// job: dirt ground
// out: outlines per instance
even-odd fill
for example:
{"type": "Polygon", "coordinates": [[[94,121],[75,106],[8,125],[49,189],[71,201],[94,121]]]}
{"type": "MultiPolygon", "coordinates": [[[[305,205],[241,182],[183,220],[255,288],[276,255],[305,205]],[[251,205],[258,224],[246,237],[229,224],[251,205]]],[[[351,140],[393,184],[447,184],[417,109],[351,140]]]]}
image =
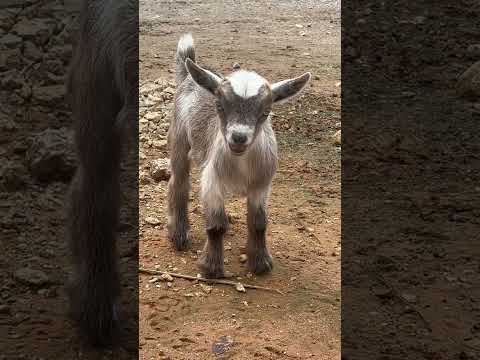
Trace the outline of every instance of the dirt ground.
{"type": "Polygon", "coordinates": [[[155,160],[168,157],[166,146],[166,133],[172,113],[172,100],[174,89],[174,56],[178,39],[185,32],[192,32],[196,43],[197,61],[225,73],[237,62],[244,68],[254,69],[271,81],[277,81],[309,71],[314,75],[311,85],[297,102],[280,106],[274,110],[273,122],[279,144],[280,165],[269,203],[269,217],[268,244],[274,258],[274,269],[271,274],[259,277],[250,275],[239,259],[246,241],[245,202],[241,199],[232,199],[226,204],[232,225],[225,239],[225,268],[240,282],[280,289],[284,294],[248,289],[245,294],[225,285],[206,286],[197,282],[177,278],[169,282],[147,274],[140,274],[140,359],[210,359],[216,356],[234,359],[340,359],[340,150],[333,137],[340,128],[340,11],[338,3],[313,1],[227,1],[221,5],[215,1],[141,1],[140,5],[140,94],[140,267],[193,275],[198,273],[196,261],[206,239],[203,220],[198,200],[198,170],[193,172],[190,217],[193,244],[190,250],[182,253],[174,251],[166,236],[166,181],[155,181],[149,176],[155,160]]]}
{"type": "Polygon", "coordinates": [[[420,360],[480,359],[480,294],[479,267],[480,249],[478,245],[479,203],[479,95],[465,96],[458,90],[459,76],[480,59],[477,25],[475,21],[480,14],[480,4],[476,0],[439,1],[433,6],[406,0],[396,0],[388,3],[355,1],[342,3],[342,24],[344,28],[342,70],[342,130],[343,134],[342,153],[342,359],[420,360]]]}

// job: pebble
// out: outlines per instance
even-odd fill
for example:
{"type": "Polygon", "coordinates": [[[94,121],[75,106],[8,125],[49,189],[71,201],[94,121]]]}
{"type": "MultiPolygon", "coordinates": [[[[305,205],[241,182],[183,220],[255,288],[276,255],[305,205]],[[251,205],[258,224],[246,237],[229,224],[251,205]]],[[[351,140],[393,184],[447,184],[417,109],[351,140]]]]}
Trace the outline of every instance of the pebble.
{"type": "Polygon", "coordinates": [[[163,159],[158,159],[153,161],[150,166],[150,174],[152,178],[156,181],[167,181],[170,177],[171,173],[170,168],[170,163],[169,159],[161,158],[163,159]]]}
{"type": "Polygon", "coordinates": [[[478,61],[471,66],[459,77],[457,86],[457,90],[460,96],[480,96],[480,61],[478,61]]]}
{"type": "Polygon", "coordinates": [[[200,286],[203,292],[207,293],[205,294],[210,294],[213,288],[213,287],[203,284],[200,284],[200,286]]]}
{"type": "Polygon", "coordinates": [[[239,259],[241,263],[245,263],[248,259],[247,255],[245,254],[241,254],[239,257],[239,259]]]}
{"type": "Polygon", "coordinates": [[[19,281],[28,285],[37,286],[45,285],[51,281],[46,274],[42,271],[28,268],[18,269],[14,274],[14,278],[19,281]]]}
{"type": "Polygon", "coordinates": [[[333,135],[332,137],[332,141],[335,146],[340,146],[341,144],[341,130],[337,130],[333,135]]]}
{"type": "Polygon", "coordinates": [[[393,291],[389,288],[385,286],[381,285],[375,285],[372,289],[373,294],[378,297],[381,298],[391,298],[393,295],[393,291]]]}
{"type": "Polygon", "coordinates": [[[169,274],[162,274],[160,277],[163,281],[172,282],[174,281],[173,277],[169,274]]]}
{"type": "Polygon", "coordinates": [[[225,353],[230,350],[234,343],[234,342],[233,338],[227,335],[228,336],[222,336],[214,342],[212,346],[212,350],[213,354],[217,355],[221,355],[225,353]]]}
{"type": "Polygon", "coordinates": [[[160,225],[161,223],[161,221],[157,218],[149,216],[145,218],[145,223],[156,226],[156,225],[160,225]]]}
{"type": "Polygon", "coordinates": [[[246,290],[243,284],[239,282],[236,285],[236,289],[238,292],[242,292],[245,293],[246,291],[246,290]]]}

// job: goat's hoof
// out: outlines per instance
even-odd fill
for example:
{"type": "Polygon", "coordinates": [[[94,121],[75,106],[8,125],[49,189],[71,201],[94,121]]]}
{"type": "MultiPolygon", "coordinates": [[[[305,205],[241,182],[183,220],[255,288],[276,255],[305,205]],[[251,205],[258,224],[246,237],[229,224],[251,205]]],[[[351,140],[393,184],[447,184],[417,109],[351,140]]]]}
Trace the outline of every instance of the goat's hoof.
{"type": "Polygon", "coordinates": [[[210,260],[206,257],[202,257],[199,261],[199,267],[201,271],[201,273],[204,278],[213,279],[224,278],[225,274],[224,270],[223,263],[214,262],[210,260]]]}
{"type": "Polygon", "coordinates": [[[187,232],[175,232],[169,236],[170,239],[177,251],[184,251],[188,249],[191,245],[191,241],[189,236],[187,232]]]}
{"type": "Polygon", "coordinates": [[[266,249],[255,253],[248,256],[248,267],[250,271],[254,274],[258,275],[270,272],[273,268],[273,262],[272,258],[266,249]]]}

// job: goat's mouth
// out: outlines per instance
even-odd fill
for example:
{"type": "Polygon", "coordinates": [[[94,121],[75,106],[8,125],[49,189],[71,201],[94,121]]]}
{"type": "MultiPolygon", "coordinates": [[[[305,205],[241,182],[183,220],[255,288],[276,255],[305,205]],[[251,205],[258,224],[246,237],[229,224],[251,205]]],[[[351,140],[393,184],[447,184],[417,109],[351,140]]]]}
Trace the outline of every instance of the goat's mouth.
{"type": "Polygon", "coordinates": [[[230,151],[231,151],[233,155],[237,156],[241,156],[242,155],[246,152],[248,146],[242,145],[229,144],[230,151]]]}

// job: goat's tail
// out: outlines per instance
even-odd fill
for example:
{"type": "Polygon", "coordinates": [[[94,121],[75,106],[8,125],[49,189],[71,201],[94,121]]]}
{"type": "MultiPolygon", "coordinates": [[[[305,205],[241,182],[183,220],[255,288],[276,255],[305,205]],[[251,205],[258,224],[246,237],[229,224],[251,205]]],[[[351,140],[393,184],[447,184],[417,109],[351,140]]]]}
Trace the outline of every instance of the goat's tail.
{"type": "Polygon", "coordinates": [[[180,39],[178,43],[176,55],[176,82],[178,86],[188,76],[188,72],[186,68],[185,63],[186,59],[189,58],[195,63],[195,52],[194,43],[192,35],[189,33],[183,35],[180,39]]]}

